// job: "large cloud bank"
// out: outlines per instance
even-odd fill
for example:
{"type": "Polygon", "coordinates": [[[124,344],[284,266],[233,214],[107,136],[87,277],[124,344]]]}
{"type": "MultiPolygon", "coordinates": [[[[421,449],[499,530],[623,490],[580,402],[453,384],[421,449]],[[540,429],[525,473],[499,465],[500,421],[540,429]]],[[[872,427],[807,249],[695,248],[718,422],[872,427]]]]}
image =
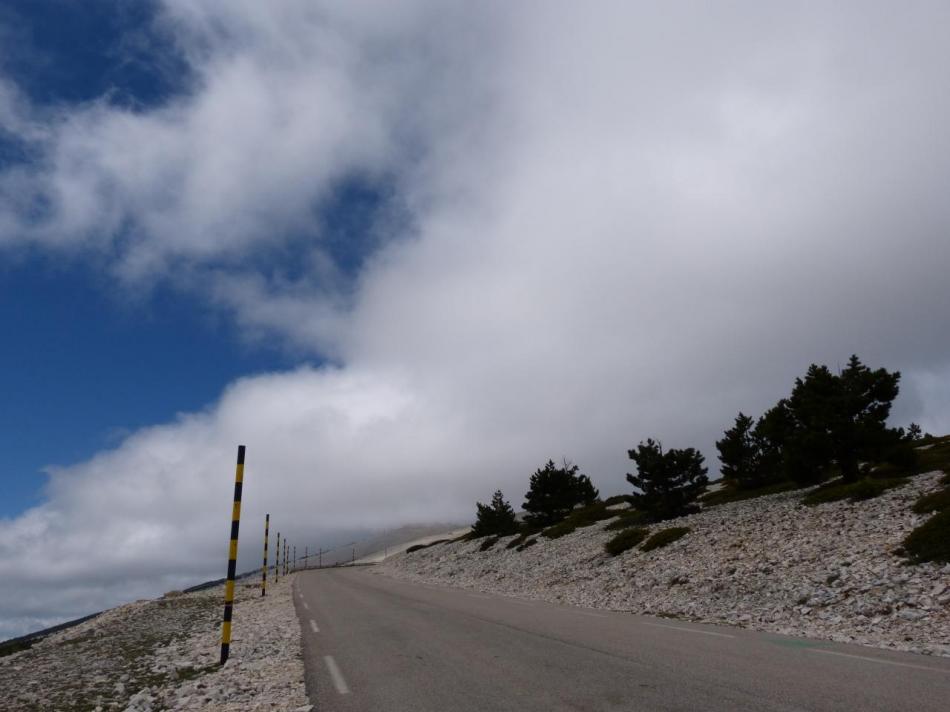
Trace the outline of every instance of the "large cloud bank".
{"type": "Polygon", "coordinates": [[[123,291],[168,282],[205,308],[226,310],[242,328],[337,366],[250,377],[232,385],[208,410],[136,433],[110,452],[52,472],[46,504],[0,525],[0,637],[220,572],[235,444],[249,446],[241,568],[259,560],[258,524],[267,510],[300,545],[361,528],[470,517],[474,501],[500,486],[518,504],[530,472],[550,456],[576,459],[605,492],[624,489],[625,449],[652,435],[673,446],[698,445],[714,463],[713,441],[740,408],[755,414],[781,396],[810,361],[841,362],[852,353],[906,373],[898,418],[941,433],[950,430],[950,238],[949,97],[942,87],[950,49],[940,32],[950,19],[945,3],[797,6],[601,3],[347,3],[166,0],[156,28],[189,63],[186,88],[163,105],[133,112],[101,101],[68,109],[31,106],[10,81],[0,81],[0,124],[35,160],[0,174],[0,251],[37,250],[83,259],[112,275],[123,291]],[[347,180],[384,186],[384,206],[373,226],[375,250],[354,276],[336,264],[324,238],[322,210],[347,180]]]}

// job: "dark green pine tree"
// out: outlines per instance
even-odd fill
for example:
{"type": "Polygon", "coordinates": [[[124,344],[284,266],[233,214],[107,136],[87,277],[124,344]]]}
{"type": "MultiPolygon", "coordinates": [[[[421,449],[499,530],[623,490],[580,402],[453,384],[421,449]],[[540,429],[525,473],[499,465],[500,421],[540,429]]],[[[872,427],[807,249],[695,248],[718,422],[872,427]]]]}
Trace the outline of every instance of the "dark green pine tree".
{"type": "Polygon", "coordinates": [[[871,370],[855,354],[840,375],[835,375],[825,366],[811,365],[804,378],[797,379],[787,405],[794,424],[784,446],[785,469],[790,477],[805,485],[820,481],[830,474],[832,464],[837,466],[845,483],[856,481],[860,476],[859,463],[887,461],[912,469],[914,465],[914,454],[901,430],[886,427],[886,421],[899,390],[900,373],[883,369],[871,370]]]}
{"type": "Polygon", "coordinates": [[[514,510],[505,499],[501,490],[496,490],[489,505],[485,505],[479,502],[476,503],[477,510],[476,521],[472,528],[473,536],[478,537],[493,535],[502,536],[517,533],[518,525],[514,510]]]}
{"type": "Polygon", "coordinates": [[[681,516],[698,510],[695,500],[704,490],[708,482],[707,469],[703,466],[704,456],[693,448],[664,450],[660,442],[649,439],[638,445],[637,449],[628,451],[628,455],[637,465],[637,475],[627,474],[627,480],[641,491],[632,494],[634,506],[657,521],[681,516]]]}
{"type": "Polygon", "coordinates": [[[740,412],[736,417],[734,426],[724,432],[724,437],[715,443],[721,464],[720,470],[724,481],[728,486],[743,489],[753,488],[760,485],[760,449],[754,435],[754,419],[740,412]]]}
{"type": "Polygon", "coordinates": [[[579,504],[592,504],[600,494],[585,474],[579,474],[579,467],[565,460],[560,468],[551,460],[531,476],[529,490],[526,494],[523,508],[526,513],[525,522],[534,527],[546,527],[561,521],[579,504]]]}

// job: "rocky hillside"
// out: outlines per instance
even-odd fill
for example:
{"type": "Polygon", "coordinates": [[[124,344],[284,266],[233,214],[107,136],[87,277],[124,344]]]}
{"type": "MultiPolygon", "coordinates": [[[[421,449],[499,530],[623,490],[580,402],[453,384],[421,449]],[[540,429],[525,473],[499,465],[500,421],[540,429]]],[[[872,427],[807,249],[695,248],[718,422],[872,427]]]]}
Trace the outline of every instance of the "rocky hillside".
{"type": "Polygon", "coordinates": [[[311,710],[304,690],[300,632],[292,598],[293,575],[268,586],[268,595],[262,598],[256,584],[244,584],[237,589],[230,660],[225,667],[219,667],[220,629],[224,598],[223,585],[189,594],[172,593],[158,600],[137,602],[109,610],[87,622],[43,638],[28,649],[0,658],[0,709],[20,712],[62,710],[147,712],[153,710],[239,711],[250,710],[311,710]]]}
{"type": "Polygon", "coordinates": [[[896,552],[907,534],[930,516],[913,512],[912,507],[921,495],[939,490],[942,472],[930,472],[872,499],[858,502],[841,501],[805,507],[801,490],[715,506],[702,512],[650,527],[653,531],[674,527],[688,527],[689,533],[663,547],[645,552],[640,545],[612,557],[603,546],[617,531],[605,531],[617,519],[605,519],[559,538],[536,537],[533,545],[508,548],[514,537],[504,537],[488,547],[489,540],[459,541],[437,545],[395,557],[377,567],[378,572],[413,581],[449,584],[470,589],[579,605],[747,627],[781,633],[939,655],[950,656],[950,564],[908,564],[896,552]]]}

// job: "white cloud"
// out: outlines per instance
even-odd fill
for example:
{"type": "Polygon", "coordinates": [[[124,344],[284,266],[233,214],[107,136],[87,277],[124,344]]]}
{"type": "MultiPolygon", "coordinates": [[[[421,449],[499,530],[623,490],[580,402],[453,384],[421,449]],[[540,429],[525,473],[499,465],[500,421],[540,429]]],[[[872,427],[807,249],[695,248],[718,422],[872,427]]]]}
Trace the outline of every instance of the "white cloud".
{"type": "Polygon", "coordinates": [[[950,51],[936,31],[949,18],[940,4],[897,10],[868,3],[821,8],[666,6],[662,12],[634,5],[385,3],[169,3],[165,19],[197,73],[192,90],[163,107],[133,114],[101,103],[42,121],[45,161],[35,172],[8,174],[0,186],[0,242],[94,251],[130,286],[167,279],[213,308],[228,308],[243,326],[341,365],[249,378],[236,384],[207,412],[134,434],[114,450],[55,473],[46,505],[0,526],[3,601],[40,582],[70,582],[29,605],[0,610],[9,620],[77,613],[220,568],[234,445],[248,444],[244,563],[252,567],[259,551],[257,524],[267,508],[302,537],[334,529],[466,516],[499,485],[518,504],[529,473],[549,457],[571,456],[609,493],[625,488],[625,449],[652,435],[672,445],[698,445],[714,465],[713,441],[740,408],[753,413],[775,402],[810,361],[836,362],[856,351],[870,362],[908,371],[902,416],[939,431],[950,409],[926,374],[946,372],[950,318],[948,208],[942,192],[950,173],[950,149],[943,137],[950,105],[938,88],[950,51]],[[354,175],[390,180],[410,220],[378,225],[385,245],[346,286],[322,249],[317,208],[342,178],[354,175]],[[310,235],[303,279],[255,271],[255,256],[310,235]],[[53,200],[48,222],[28,223],[13,208],[23,190],[53,200]]]}

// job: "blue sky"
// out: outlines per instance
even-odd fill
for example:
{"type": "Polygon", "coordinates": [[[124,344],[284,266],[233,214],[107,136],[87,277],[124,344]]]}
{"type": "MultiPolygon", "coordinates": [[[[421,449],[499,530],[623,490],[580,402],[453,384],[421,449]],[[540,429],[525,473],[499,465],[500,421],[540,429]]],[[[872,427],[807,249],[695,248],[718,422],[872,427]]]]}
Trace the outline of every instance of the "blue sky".
{"type": "MultiPolygon", "coordinates": [[[[232,322],[195,308],[186,297],[160,287],[143,291],[144,298],[130,301],[124,290],[80,257],[55,261],[31,250],[12,259],[8,254],[0,267],[0,331],[8,336],[0,354],[0,446],[5,455],[2,465],[3,496],[0,500],[0,516],[10,517],[39,502],[46,479],[43,468],[87,459],[140,427],[172,419],[176,413],[200,409],[217,398],[224,386],[238,376],[286,367],[291,360],[280,347],[242,338],[232,322]]],[[[4,41],[1,57],[4,71],[39,104],[61,106],[108,96],[112,102],[142,108],[158,104],[183,88],[188,76],[173,72],[175,53],[147,28],[153,9],[149,2],[117,4],[109,1],[27,0],[5,3],[0,11],[4,41]],[[130,48],[129,32],[142,46],[130,48]]],[[[22,154],[0,154],[0,165],[22,159],[22,154]]]]}

